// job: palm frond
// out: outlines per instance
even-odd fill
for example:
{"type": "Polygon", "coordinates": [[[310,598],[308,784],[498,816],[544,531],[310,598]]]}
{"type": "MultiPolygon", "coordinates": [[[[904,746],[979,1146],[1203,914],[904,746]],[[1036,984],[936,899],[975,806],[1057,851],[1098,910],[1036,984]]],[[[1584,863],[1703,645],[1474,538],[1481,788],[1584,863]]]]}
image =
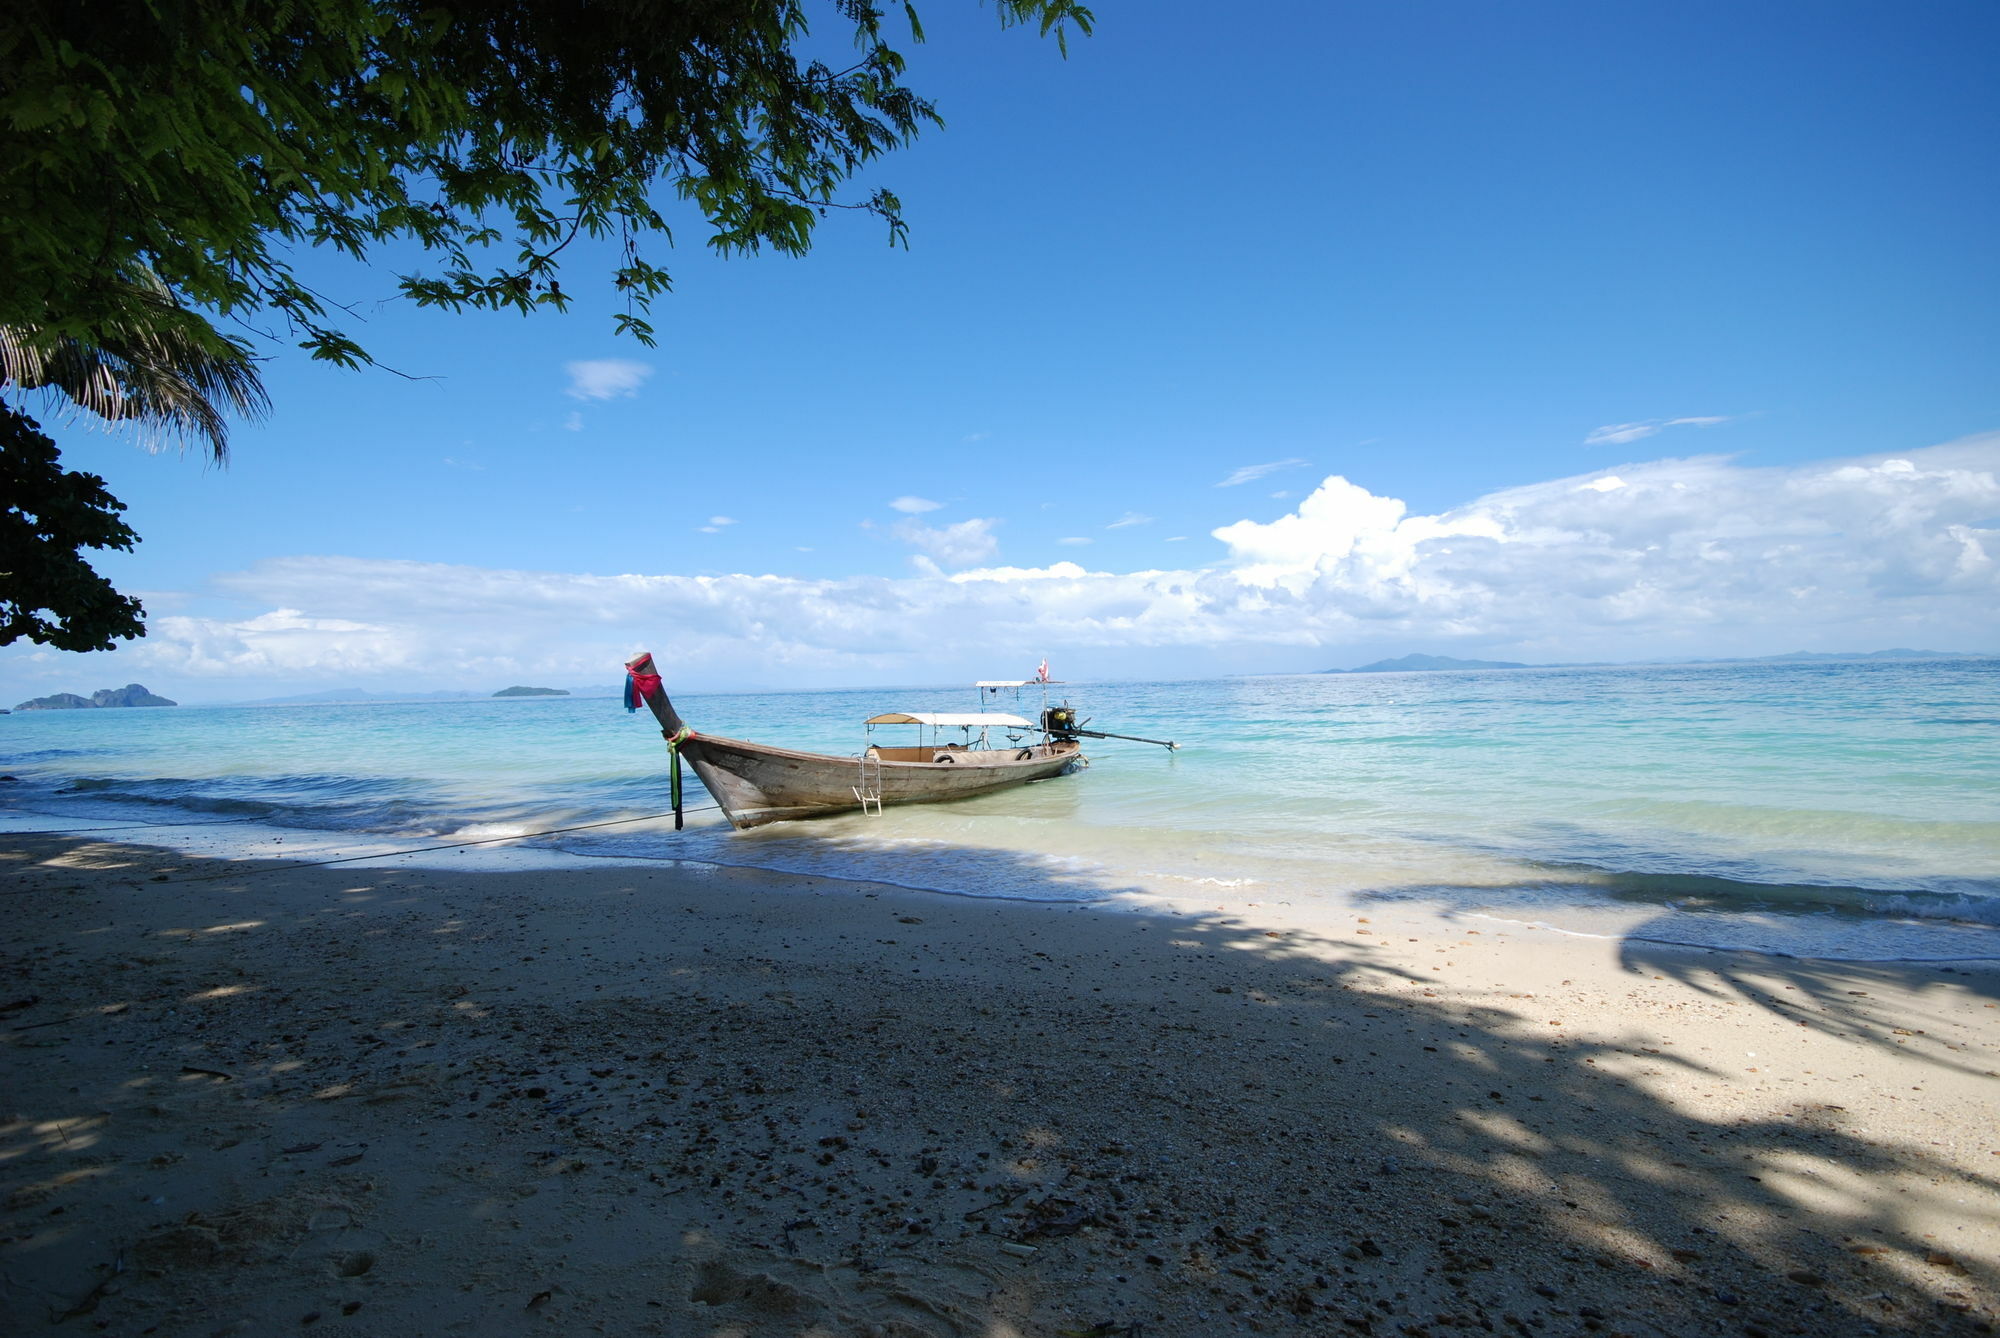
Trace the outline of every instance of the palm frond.
{"type": "Polygon", "coordinates": [[[180,305],[162,283],[147,270],[128,274],[118,313],[85,336],[56,335],[31,325],[0,326],[0,386],[43,391],[105,422],[137,424],[153,449],[172,437],[202,444],[218,464],[227,461],[228,415],[254,420],[268,413],[270,404],[248,346],[214,329],[206,319],[180,305]]]}

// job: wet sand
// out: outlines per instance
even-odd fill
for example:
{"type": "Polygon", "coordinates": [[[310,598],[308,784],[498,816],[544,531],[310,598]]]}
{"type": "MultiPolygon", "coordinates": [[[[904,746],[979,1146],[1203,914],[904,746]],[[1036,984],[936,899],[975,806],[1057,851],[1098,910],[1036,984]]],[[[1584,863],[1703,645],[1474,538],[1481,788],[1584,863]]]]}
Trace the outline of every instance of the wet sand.
{"type": "Polygon", "coordinates": [[[2000,975],[1991,966],[1814,963],[1577,938],[1390,907],[1311,924],[1286,909],[1154,915],[968,899],[698,865],[478,874],[232,863],[80,838],[0,838],[6,918],[0,1012],[0,1331],[137,1335],[631,1333],[733,1338],[1107,1338],[1250,1333],[1743,1335],[1991,1332],[2000,1295],[2000,975]]]}

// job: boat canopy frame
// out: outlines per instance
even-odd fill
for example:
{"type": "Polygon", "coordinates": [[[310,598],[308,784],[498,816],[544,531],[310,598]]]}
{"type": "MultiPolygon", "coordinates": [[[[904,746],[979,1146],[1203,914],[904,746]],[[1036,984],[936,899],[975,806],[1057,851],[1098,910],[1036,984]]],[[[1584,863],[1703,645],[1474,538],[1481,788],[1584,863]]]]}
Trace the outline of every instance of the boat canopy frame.
{"type": "Polygon", "coordinates": [[[1024,689],[1040,689],[1041,706],[1032,727],[1039,729],[1047,736],[1046,724],[1050,703],[1050,687],[1065,685],[1066,681],[1039,676],[1034,678],[1009,680],[979,680],[974,683],[975,695],[982,708],[993,702],[999,701],[1003,692],[1010,693],[1009,700],[1020,710],[1024,689]]]}
{"type": "MultiPolygon", "coordinates": [[[[1029,720],[1013,714],[993,712],[963,713],[925,713],[889,712],[870,718],[863,723],[871,743],[876,725],[913,725],[917,727],[918,747],[957,747],[970,750],[975,747],[972,730],[978,730],[976,748],[990,751],[989,731],[995,728],[1043,734],[1046,742],[1046,733],[1029,720]],[[957,728],[963,732],[963,743],[948,745],[938,742],[943,730],[957,728]],[[924,739],[927,729],[930,734],[929,742],[924,739]]],[[[1011,743],[1018,744],[1022,734],[1009,735],[1011,743]]]]}

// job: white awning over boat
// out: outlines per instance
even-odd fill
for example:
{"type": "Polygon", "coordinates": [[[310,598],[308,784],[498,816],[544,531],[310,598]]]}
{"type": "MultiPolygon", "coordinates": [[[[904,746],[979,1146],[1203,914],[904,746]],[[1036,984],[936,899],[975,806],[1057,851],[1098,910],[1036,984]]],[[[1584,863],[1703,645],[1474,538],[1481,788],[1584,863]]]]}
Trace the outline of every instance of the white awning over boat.
{"type": "Polygon", "coordinates": [[[940,727],[1000,727],[1030,729],[1034,728],[1031,722],[1018,716],[1004,713],[907,713],[893,712],[877,716],[866,721],[868,725],[887,724],[913,724],[940,727]]]}
{"type": "Polygon", "coordinates": [[[975,687],[983,689],[1004,688],[1014,688],[1028,686],[1061,684],[1062,680],[1042,679],[1034,680],[983,680],[975,682],[975,687]]]}

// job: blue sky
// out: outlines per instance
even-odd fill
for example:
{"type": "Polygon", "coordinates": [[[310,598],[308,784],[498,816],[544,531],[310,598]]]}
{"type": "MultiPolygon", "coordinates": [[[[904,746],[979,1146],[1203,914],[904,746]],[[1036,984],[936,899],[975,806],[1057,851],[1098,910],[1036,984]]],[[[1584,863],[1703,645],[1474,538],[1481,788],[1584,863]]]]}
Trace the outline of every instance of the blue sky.
{"type": "Polygon", "coordinates": [[[603,252],[583,252],[562,282],[581,299],[569,316],[438,315],[393,300],[392,272],[312,262],[327,289],[360,305],[362,342],[413,379],[331,370],[283,350],[265,369],[277,412],[237,431],[228,470],[71,426],[56,431],[69,466],[103,473],[146,542],[100,568],[147,600],[155,635],[107,656],[0,651],[0,684],[21,696],[136,679],[195,701],[331,686],[445,687],[461,673],[581,684],[635,643],[674,653],[691,686],[814,686],[1018,672],[1050,652],[1073,677],[1312,669],[1412,650],[1541,658],[1629,658],[1917,645],[2000,651],[1994,623],[2000,366],[1995,317],[2000,10],[1983,4],[1268,3],[1221,16],[1214,5],[1108,2],[1069,56],[961,0],[931,0],[910,76],[950,123],[868,174],[904,198],[912,248],[892,251],[872,219],[829,218],[810,258],[710,259],[686,218],[654,350],[611,336],[603,252]]]}

